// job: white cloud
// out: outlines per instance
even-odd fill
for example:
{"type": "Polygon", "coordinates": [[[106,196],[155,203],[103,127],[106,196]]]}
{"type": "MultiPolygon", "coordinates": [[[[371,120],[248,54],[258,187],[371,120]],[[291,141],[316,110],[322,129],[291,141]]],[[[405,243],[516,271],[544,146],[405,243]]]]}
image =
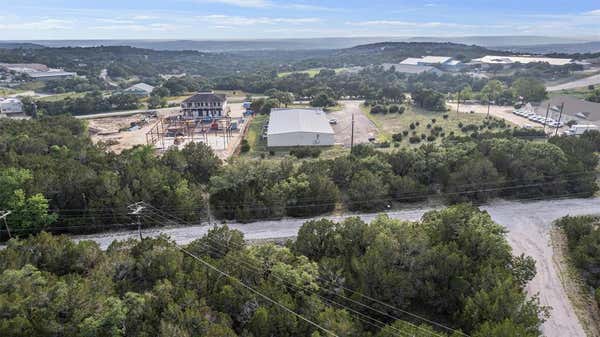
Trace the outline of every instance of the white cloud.
{"type": "Polygon", "coordinates": [[[104,23],[115,24],[133,24],[134,22],[135,21],[131,20],[113,19],[109,18],[98,18],[100,19],[96,19],[96,21],[104,23]]]}
{"type": "Polygon", "coordinates": [[[269,7],[273,4],[269,1],[265,0],[205,0],[202,2],[219,3],[236,6],[243,7],[249,7],[260,8],[269,7]]]}
{"type": "Polygon", "coordinates": [[[477,26],[472,25],[452,23],[436,22],[415,22],[395,20],[372,20],[370,21],[347,22],[347,24],[357,26],[395,26],[400,27],[435,28],[443,27],[462,28],[466,28],[475,27],[477,26]]]}
{"type": "Polygon", "coordinates": [[[198,16],[197,19],[219,25],[236,26],[263,25],[286,24],[297,24],[314,23],[321,20],[318,18],[284,18],[262,17],[255,17],[233,16],[217,14],[212,15],[198,16]]]}
{"type": "Polygon", "coordinates": [[[158,32],[175,31],[177,28],[177,26],[169,24],[159,23],[155,23],[151,24],[124,24],[108,25],[94,26],[90,28],[94,30],[109,31],[122,31],[145,32],[158,32]]]}
{"type": "Polygon", "coordinates": [[[155,16],[145,15],[136,15],[131,18],[134,20],[148,20],[157,19],[159,18],[155,16]]]}
{"type": "Polygon", "coordinates": [[[594,10],[584,13],[585,15],[600,16],[600,9],[596,9],[598,10],[594,10]]]}
{"type": "Polygon", "coordinates": [[[18,23],[8,23],[4,24],[0,23],[0,29],[11,30],[60,30],[71,29],[73,22],[69,20],[55,19],[41,19],[43,20],[18,23]]]}

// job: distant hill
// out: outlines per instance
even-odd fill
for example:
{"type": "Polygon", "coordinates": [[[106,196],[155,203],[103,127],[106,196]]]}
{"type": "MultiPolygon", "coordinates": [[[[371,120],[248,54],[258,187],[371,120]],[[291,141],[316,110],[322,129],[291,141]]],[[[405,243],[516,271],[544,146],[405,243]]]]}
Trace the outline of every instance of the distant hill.
{"type": "Polygon", "coordinates": [[[416,42],[447,42],[471,45],[477,45],[491,48],[513,46],[532,46],[554,44],[565,44],[589,42],[591,40],[573,38],[538,36],[467,36],[465,37],[418,37],[410,38],[409,41],[416,42]]]}
{"type": "Polygon", "coordinates": [[[594,41],[596,42],[577,43],[555,44],[549,44],[529,46],[509,46],[500,48],[504,50],[519,52],[524,53],[544,54],[557,53],[572,54],[581,53],[596,53],[600,52],[600,41],[594,41]]]}
{"type": "Polygon", "coordinates": [[[147,49],[160,50],[194,50],[208,52],[222,52],[260,50],[300,50],[323,49],[342,49],[360,45],[387,42],[408,42],[451,43],[471,45],[477,45],[490,48],[497,47],[532,46],[542,45],[582,43],[591,41],[586,39],[537,36],[475,36],[453,37],[383,37],[349,37],[278,39],[230,40],[196,40],[192,39],[178,40],[159,40],[151,39],[131,40],[45,40],[15,41],[21,43],[27,43],[52,47],[87,47],[110,46],[128,46],[147,49]]]}
{"type": "Polygon", "coordinates": [[[44,46],[42,45],[31,43],[11,42],[1,42],[0,40],[0,48],[5,49],[37,49],[44,48],[44,46]]]}

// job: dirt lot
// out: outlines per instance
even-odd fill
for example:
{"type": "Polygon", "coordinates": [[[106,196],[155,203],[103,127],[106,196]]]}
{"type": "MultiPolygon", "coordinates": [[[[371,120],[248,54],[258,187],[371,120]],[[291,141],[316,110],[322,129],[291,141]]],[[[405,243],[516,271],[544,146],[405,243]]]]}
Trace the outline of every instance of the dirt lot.
{"type": "MultiPolygon", "coordinates": [[[[514,107],[510,106],[490,106],[490,115],[498,118],[502,118],[516,125],[521,126],[529,126],[537,128],[542,128],[542,125],[531,121],[526,118],[518,116],[513,114],[514,107]]],[[[479,104],[461,104],[459,111],[467,113],[468,112],[473,111],[477,114],[487,114],[488,106],[479,104]]],[[[447,104],[452,107],[453,111],[456,111],[456,103],[455,102],[447,104]]],[[[559,119],[557,115],[552,113],[548,116],[555,119],[559,119]]],[[[545,129],[549,132],[556,129],[548,127],[545,129]]],[[[559,133],[567,129],[564,127],[559,129],[559,133]]],[[[563,115],[563,121],[565,118],[563,115]]]]}
{"type": "Polygon", "coordinates": [[[152,126],[157,122],[158,118],[146,118],[147,122],[138,129],[133,131],[118,131],[121,129],[130,127],[132,123],[136,123],[147,117],[142,114],[118,117],[112,117],[93,119],[88,120],[89,129],[92,135],[91,137],[94,142],[103,141],[113,143],[109,148],[114,152],[119,153],[126,149],[130,148],[136,145],[146,144],[146,140],[145,136],[152,126]]]}
{"type": "MultiPolygon", "coordinates": [[[[109,148],[117,153],[134,146],[146,144],[146,133],[158,122],[158,118],[149,118],[142,114],[136,114],[127,116],[113,116],[89,119],[89,127],[92,134],[91,138],[95,142],[101,141],[115,143],[109,148]],[[118,131],[130,127],[132,122],[139,122],[146,117],[146,123],[141,125],[139,129],[131,131],[118,131]]],[[[207,136],[207,143],[216,153],[220,158],[225,159],[232,155],[233,151],[240,141],[240,132],[233,132],[233,137],[226,142],[224,140],[222,134],[210,133],[207,136]]],[[[242,103],[233,103],[228,105],[231,109],[230,116],[236,119],[242,117],[243,113],[242,103]]],[[[165,117],[177,114],[180,109],[176,108],[174,109],[159,109],[159,117],[165,117]]],[[[165,148],[173,144],[173,139],[165,138],[165,148]]],[[[162,146],[162,144],[157,144],[157,146],[162,146]]]]}
{"type": "Polygon", "coordinates": [[[337,119],[337,124],[332,126],[335,133],[335,142],[337,144],[349,147],[351,142],[352,120],[353,113],[355,122],[354,129],[354,140],[355,144],[364,143],[368,143],[370,135],[377,136],[378,132],[377,126],[363,114],[360,108],[361,101],[340,101],[339,103],[344,106],[341,110],[328,113],[328,119],[337,119]]]}

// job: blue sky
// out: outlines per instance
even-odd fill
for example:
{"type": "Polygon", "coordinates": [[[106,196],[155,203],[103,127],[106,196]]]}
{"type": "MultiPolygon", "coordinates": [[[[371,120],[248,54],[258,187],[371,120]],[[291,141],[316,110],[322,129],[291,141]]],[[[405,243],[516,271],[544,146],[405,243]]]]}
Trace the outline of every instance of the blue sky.
{"type": "Polygon", "coordinates": [[[0,40],[45,39],[133,39],[143,38],[164,39],[234,39],[375,36],[437,36],[494,35],[539,35],[590,38],[600,39],[600,1],[510,0],[495,1],[481,0],[398,1],[388,0],[324,0],[320,1],[306,0],[287,1],[275,0],[119,0],[86,1],[65,0],[0,0],[3,9],[0,13],[0,40]]]}

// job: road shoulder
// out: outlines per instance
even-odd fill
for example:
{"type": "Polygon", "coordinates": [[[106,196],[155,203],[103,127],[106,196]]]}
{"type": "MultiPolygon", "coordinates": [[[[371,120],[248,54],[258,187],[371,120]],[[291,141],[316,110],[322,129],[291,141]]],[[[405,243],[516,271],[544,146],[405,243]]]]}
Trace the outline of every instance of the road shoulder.
{"type": "Polygon", "coordinates": [[[596,337],[600,336],[600,311],[592,294],[586,291],[585,283],[580,273],[576,268],[569,260],[566,236],[562,230],[558,228],[552,228],[550,232],[551,245],[554,252],[553,259],[560,281],[571,303],[575,313],[587,336],[591,336],[596,337]]]}

